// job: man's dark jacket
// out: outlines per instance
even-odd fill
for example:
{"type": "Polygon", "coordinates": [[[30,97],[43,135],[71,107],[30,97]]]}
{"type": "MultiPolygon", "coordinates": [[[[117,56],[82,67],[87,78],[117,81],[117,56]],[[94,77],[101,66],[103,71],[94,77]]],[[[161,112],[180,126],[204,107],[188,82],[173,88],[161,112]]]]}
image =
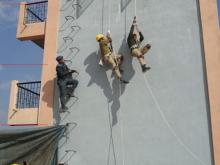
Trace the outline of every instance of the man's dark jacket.
{"type": "Polygon", "coordinates": [[[69,71],[71,71],[66,64],[58,64],[56,67],[57,76],[58,82],[69,78],[72,78],[72,73],[69,71]]]}

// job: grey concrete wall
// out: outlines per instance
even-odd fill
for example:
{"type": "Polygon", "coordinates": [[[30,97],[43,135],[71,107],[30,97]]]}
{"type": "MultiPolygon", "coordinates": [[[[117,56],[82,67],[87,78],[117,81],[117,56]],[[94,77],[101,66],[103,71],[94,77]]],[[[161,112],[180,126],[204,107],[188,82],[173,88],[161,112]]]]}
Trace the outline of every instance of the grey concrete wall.
{"type": "Polygon", "coordinates": [[[54,110],[54,116],[60,124],[71,122],[68,131],[68,139],[63,138],[60,144],[59,159],[71,165],[148,165],[211,165],[211,153],[209,129],[209,115],[205,90],[203,66],[203,55],[201,50],[198,12],[196,0],[137,0],[135,6],[135,0],[80,0],[76,1],[62,0],[60,29],[59,34],[59,44],[57,54],[62,55],[68,60],[73,60],[68,64],[70,68],[79,70],[80,74],[77,78],[80,82],[79,86],[76,91],[79,100],[72,99],[68,102],[69,112],[59,115],[58,91],[56,92],[54,110]],[[110,29],[115,50],[125,56],[123,67],[125,71],[124,78],[130,80],[130,85],[122,85],[112,76],[112,72],[108,67],[101,68],[98,64],[100,55],[95,37],[97,33],[106,33],[110,29]],[[152,48],[146,56],[146,62],[153,68],[148,72],[143,74],[136,58],[132,59],[125,40],[126,39],[136,10],[139,26],[145,36],[145,43],[151,42],[152,48]],[[71,5],[77,3],[81,5],[71,5]]]}

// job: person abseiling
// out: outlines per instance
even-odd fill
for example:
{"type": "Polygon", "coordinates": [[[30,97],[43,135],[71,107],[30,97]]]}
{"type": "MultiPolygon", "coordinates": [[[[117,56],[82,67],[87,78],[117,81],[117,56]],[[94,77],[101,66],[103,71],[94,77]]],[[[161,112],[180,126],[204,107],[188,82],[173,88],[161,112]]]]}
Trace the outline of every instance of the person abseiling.
{"type": "Polygon", "coordinates": [[[144,45],[142,48],[140,48],[141,44],[144,39],[144,37],[140,30],[139,31],[136,19],[136,15],[133,20],[133,23],[131,27],[129,35],[127,39],[127,42],[132,54],[132,56],[137,57],[138,60],[141,66],[143,72],[145,72],[151,68],[147,66],[144,60],[144,55],[148,52],[151,47],[151,45],[149,44],[144,45]]]}
{"type": "Polygon", "coordinates": [[[75,89],[78,85],[78,80],[74,79],[73,79],[72,75],[74,72],[78,73],[78,71],[69,69],[65,62],[63,58],[63,56],[58,56],[56,59],[56,60],[58,63],[56,67],[57,77],[57,83],[59,87],[60,94],[60,98],[61,106],[62,110],[64,111],[68,109],[65,104],[66,104],[67,99],[71,97],[74,97],[74,91],[75,89]],[[72,87],[72,92],[70,93],[68,92],[67,87],[69,85],[73,86],[72,87]]]}
{"type": "Polygon", "coordinates": [[[110,37],[110,33],[109,31],[105,37],[103,34],[100,34],[96,35],[96,39],[99,43],[101,54],[101,62],[104,64],[110,64],[114,73],[115,73],[115,77],[121,81],[119,82],[126,83],[124,84],[129,83],[129,82],[122,79],[121,73],[124,70],[120,69],[120,65],[122,64],[123,60],[123,56],[115,53],[113,51],[112,42],[112,38],[110,37]]]}

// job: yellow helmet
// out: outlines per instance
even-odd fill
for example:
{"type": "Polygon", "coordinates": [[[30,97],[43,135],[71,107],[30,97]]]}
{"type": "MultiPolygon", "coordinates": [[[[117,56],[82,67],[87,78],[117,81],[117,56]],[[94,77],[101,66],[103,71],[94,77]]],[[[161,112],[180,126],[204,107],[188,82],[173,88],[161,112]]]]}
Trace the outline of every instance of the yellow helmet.
{"type": "Polygon", "coordinates": [[[21,164],[14,163],[12,164],[10,165],[19,165],[21,164]]]}
{"type": "Polygon", "coordinates": [[[102,34],[97,34],[96,36],[96,40],[99,41],[100,39],[104,37],[104,35],[102,34]]]}

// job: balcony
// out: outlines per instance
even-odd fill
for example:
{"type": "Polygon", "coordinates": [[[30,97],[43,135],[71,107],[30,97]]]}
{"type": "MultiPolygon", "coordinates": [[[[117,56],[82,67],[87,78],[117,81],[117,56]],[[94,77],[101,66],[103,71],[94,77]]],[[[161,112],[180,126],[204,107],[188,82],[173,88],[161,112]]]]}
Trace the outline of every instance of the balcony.
{"type": "Polygon", "coordinates": [[[11,125],[34,125],[38,124],[38,117],[39,107],[40,93],[41,83],[40,81],[32,82],[19,83],[18,81],[12,81],[11,86],[10,98],[8,118],[8,124],[11,125]]]}
{"type": "Polygon", "coordinates": [[[16,38],[22,41],[30,40],[42,48],[44,48],[45,30],[46,21],[47,17],[48,1],[39,1],[41,2],[29,3],[21,2],[20,5],[19,17],[17,29],[17,34],[16,38]]]}

